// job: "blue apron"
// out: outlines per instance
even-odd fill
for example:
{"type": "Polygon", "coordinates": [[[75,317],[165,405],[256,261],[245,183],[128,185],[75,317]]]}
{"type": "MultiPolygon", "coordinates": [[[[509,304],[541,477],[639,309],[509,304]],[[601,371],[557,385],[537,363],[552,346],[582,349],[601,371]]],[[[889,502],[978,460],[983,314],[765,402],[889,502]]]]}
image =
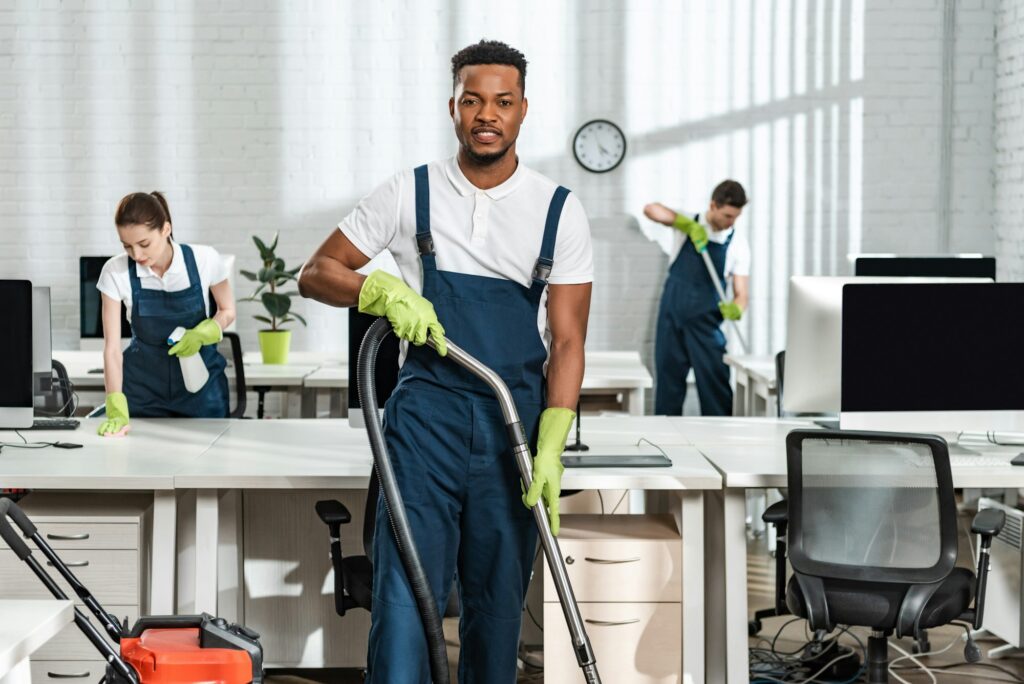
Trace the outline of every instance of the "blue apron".
{"type": "Polygon", "coordinates": [[[187,417],[222,418],[228,416],[228,388],[225,372],[226,362],[214,345],[202,346],[200,352],[209,372],[209,379],[200,391],[194,394],[185,389],[178,358],[168,354],[167,338],[177,326],[192,328],[207,317],[201,284],[192,249],[181,243],[180,248],[187,270],[190,285],[184,290],[169,292],[142,288],[134,259],[129,259],[129,276],[132,294],[131,341],[123,356],[123,387],[132,417],[187,417]]]}
{"type": "MultiPolygon", "coordinates": [[[[732,414],[732,394],[729,371],[722,358],[726,351],[726,340],[721,328],[723,318],[717,305],[718,296],[702,258],[688,238],[671,266],[661,301],[657,322],[655,360],[657,378],[655,392],[655,414],[660,415],[681,415],[687,389],[686,380],[690,367],[694,370],[702,416],[726,416],[732,414]]],[[[707,249],[721,282],[725,284],[725,260],[734,232],[721,244],[709,241],[707,249]]]]}
{"type": "MultiPolygon", "coordinates": [[[[440,610],[444,611],[453,579],[457,576],[461,607],[459,683],[514,684],[516,677],[520,620],[536,544],[536,531],[531,512],[521,502],[521,482],[496,398],[479,379],[426,346],[410,346],[395,390],[385,407],[385,437],[408,513],[414,538],[440,610]]],[[[537,329],[539,307],[551,269],[559,218],[568,190],[559,186],[550,202],[541,249],[530,288],[509,280],[437,270],[430,227],[428,167],[415,168],[416,234],[423,271],[423,296],[432,302],[448,337],[502,376],[514,396],[525,429],[534,449],[539,417],[545,405],[544,365],[548,355],[537,329]]],[[[384,504],[377,509],[374,557],[373,606],[368,658],[368,682],[375,684],[427,684],[430,680],[424,631],[393,540],[384,504]]]]}

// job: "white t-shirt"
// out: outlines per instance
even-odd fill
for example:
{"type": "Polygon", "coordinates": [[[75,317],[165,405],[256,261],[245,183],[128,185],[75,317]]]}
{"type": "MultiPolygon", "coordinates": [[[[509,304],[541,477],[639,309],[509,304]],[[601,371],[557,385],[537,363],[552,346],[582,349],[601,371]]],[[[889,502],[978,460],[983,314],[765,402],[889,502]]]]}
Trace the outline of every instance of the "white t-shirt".
{"type": "MultiPolygon", "coordinates": [[[[735,234],[735,227],[720,231],[713,230],[704,219],[703,213],[698,221],[706,230],[709,242],[713,242],[723,245],[730,235],[734,235],[726,252],[725,275],[727,279],[735,275],[742,276],[749,276],[751,265],[751,250],[748,242],[742,234],[735,234]]],[[[679,250],[689,238],[684,235],[679,243],[679,250]]],[[[672,258],[673,262],[679,252],[678,248],[672,258]]]]}
{"type": "MultiPolygon", "coordinates": [[[[132,297],[130,279],[128,270],[129,260],[127,253],[121,253],[109,259],[104,265],[97,283],[97,289],[103,294],[125,303],[129,322],[132,315],[132,297]]],[[[147,266],[136,264],[136,270],[142,289],[159,290],[170,292],[180,291],[189,288],[189,279],[181,247],[172,239],[173,254],[170,266],[161,278],[147,266]]],[[[203,294],[205,310],[209,312],[209,288],[224,281],[228,278],[226,267],[218,252],[211,246],[191,244],[203,294]]]]}
{"type": "MultiPolygon", "coordinates": [[[[499,186],[486,190],[474,187],[461,171],[456,157],[432,162],[428,166],[431,229],[438,270],[511,280],[525,286],[531,285],[533,268],[540,251],[548,208],[557,184],[520,163],[512,176],[499,186]]],[[[415,183],[412,168],[393,176],[361,200],[353,211],[337,225],[359,251],[371,259],[386,249],[391,252],[403,278],[416,292],[422,293],[422,267],[415,238],[415,183]]],[[[554,285],[587,283],[593,281],[593,259],[589,223],[579,199],[570,192],[561,213],[549,283],[554,285]]],[[[546,344],[549,340],[545,293],[538,315],[538,329],[546,344]]]]}

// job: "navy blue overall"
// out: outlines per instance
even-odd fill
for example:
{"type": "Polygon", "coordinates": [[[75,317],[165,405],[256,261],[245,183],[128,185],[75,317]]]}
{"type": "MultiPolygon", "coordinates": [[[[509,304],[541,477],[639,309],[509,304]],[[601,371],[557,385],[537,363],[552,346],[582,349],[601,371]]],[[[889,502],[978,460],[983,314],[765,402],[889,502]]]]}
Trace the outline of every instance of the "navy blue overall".
{"type": "MultiPolygon", "coordinates": [[[[440,610],[444,611],[456,575],[461,605],[459,683],[514,684],[521,615],[536,545],[536,532],[531,511],[521,503],[521,483],[496,397],[479,379],[426,346],[409,346],[396,389],[385,405],[385,437],[410,520],[413,536],[440,610]]],[[[530,288],[510,280],[437,270],[430,230],[429,185],[426,165],[415,169],[417,239],[423,271],[423,296],[432,302],[448,337],[501,376],[514,396],[526,432],[535,450],[539,417],[546,403],[543,369],[548,354],[538,331],[538,310],[551,268],[559,219],[568,190],[559,186],[550,202],[540,254],[530,288]]],[[[378,506],[373,554],[373,605],[368,658],[368,681],[374,684],[426,684],[430,682],[425,635],[395,544],[383,502],[378,506]]]]}
{"type": "Polygon", "coordinates": [[[180,248],[188,274],[189,286],[184,290],[169,292],[142,288],[134,260],[129,259],[129,275],[132,293],[131,342],[123,356],[123,388],[132,417],[187,417],[222,418],[228,415],[228,388],[225,372],[226,362],[214,345],[203,346],[200,352],[209,372],[209,379],[200,391],[194,394],[185,389],[178,358],[168,355],[168,337],[177,326],[192,328],[207,317],[201,284],[192,249],[181,243],[180,248]]]}
{"type": "MultiPolygon", "coordinates": [[[[655,360],[657,379],[655,390],[655,414],[660,415],[681,415],[687,389],[686,381],[691,365],[694,370],[702,416],[726,416],[732,414],[732,394],[729,371],[722,358],[726,351],[726,342],[721,326],[723,318],[717,305],[718,297],[701,255],[697,252],[691,240],[687,239],[670,269],[661,301],[657,322],[655,360]]],[[[721,282],[725,284],[725,268],[726,254],[734,234],[730,234],[723,245],[709,241],[707,249],[721,282]]]]}

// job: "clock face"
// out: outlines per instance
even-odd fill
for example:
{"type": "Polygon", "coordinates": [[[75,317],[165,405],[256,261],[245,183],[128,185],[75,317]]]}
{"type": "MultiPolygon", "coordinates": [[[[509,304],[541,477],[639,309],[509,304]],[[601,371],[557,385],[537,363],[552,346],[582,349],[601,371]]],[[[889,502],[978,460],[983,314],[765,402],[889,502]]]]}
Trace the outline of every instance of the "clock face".
{"type": "Polygon", "coordinates": [[[573,144],[574,157],[587,170],[598,173],[608,172],[615,168],[621,163],[626,151],[626,142],[624,134],[618,126],[608,120],[593,120],[583,125],[576,134],[573,144]]]}

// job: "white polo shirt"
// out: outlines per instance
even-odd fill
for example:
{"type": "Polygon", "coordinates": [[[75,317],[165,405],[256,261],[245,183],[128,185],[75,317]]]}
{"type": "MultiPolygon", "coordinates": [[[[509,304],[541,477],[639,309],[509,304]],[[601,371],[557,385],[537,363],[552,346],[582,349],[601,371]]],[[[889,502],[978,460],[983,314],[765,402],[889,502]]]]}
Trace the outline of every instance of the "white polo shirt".
{"type": "MultiPolygon", "coordinates": [[[[97,289],[103,294],[125,303],[129,322],[132,315],[132,295],[128,269],[129,259],[127,253],[121,253],[109,259],[104,265],[97,283],[97,289]]],[[[140,282],[140,286],[144,289],[172,292],[180,291],[188,288],[189,280],[186,266],[181,248],[178,243],[172,240],[173,253],[170,265],[162,277],[158,276],[147,266],[137,264],[136,269],[140,282]]],[[[209,288],[226,280],[228,276],[226,266],[217,251],[211,246],[190,244],[195,260],[204,299],[205,311],[209,311],[209,288]]]]}
{"type": "MultiPolygon", "coordinates": [[[[557,184],[520,163],[512,176],[499,186],[486,190],[474,187],[461,171],[456,156],[428,164],[431,229],[438,270],[511,280],[527,287],[532,283],[532,272],[540,251],[548,208],[557,184]]],[[[371,259],[386,249],[393,255],[404,280],[418,293],[422,293],[422,267],[416,242],[414,170],[409,169],[393,176],[361,200],[353,211],[337,225],[359,251],[371,259]]],[[[589,223],[579,199],[570,192],[561,213],[549,283],[554,285],[590,283],[593,279],[593,260],[589,223]]],[[[538,316],[538,330],[547,345],[550,338],[547,323],[545,292],[538,316]]]]}

